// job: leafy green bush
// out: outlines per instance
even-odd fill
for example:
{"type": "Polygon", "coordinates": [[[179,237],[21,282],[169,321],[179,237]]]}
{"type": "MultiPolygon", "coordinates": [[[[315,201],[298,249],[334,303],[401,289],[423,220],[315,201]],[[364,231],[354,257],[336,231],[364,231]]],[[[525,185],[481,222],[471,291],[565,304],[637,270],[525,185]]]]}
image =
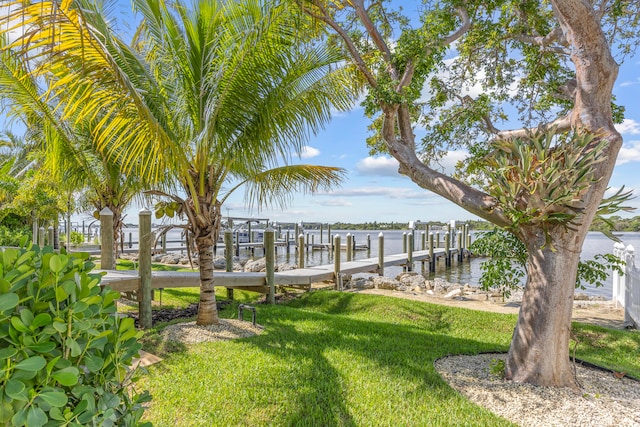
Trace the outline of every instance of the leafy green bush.
{"type": "MultiPolygon", "coordinates": [[[[491,257],[481,264],[482,277],[478,280],[481,288],[486,290],[493,289],[499,290],[505,298],[509,297],[512,291],[523,288],[526,273],[527,250],[523,243],[519,241],[515,235],[503,229],[496,228],[491,231],[479,233],[477,238],[469,249],[476,254],[491,257]]],[[[603,286],[607,279],[609,270],[615,270],[621,275],[624,262],[611,254],[598,254],[591,260],[581,260],[578,265],[578,269],[576,281],[576,289],[586,289],[583,283],[588,283],[598,287],[603,286]]]]}
{"type": "Polygon", "coordinates": [[[128,368],[140,347],[138,340],[142,334],[135,329],[133,319],[117,317],[115,303],[119,293],[99,287],[100,275],[89,273],[94,266],[87,258],[73,254],[55,254],[50,247],[42,249],[32,245],[21,249],[10,248],[0,251],[0,425],[39,427],[43,426],[120,425],[137,426],[143,413],[142,403],[149,400],[148,392],[137,395],[133,394],[131,372],[128,368]]]}
{"type": "MultiPolygon", "coordinates": [[[[72,231],[71,234],[71,243],[75,245],[79,245],[83,243],[84,243],[84,236],[81,232],[72,231]]],[[[60,240],[66,242],[66,233],[65,235],[64,233],[60,235],[60,240]]]]}
{"type": "Polygon", "coordinates": [[[0,227],[0,246],[19,246],[22,238],[26,236],[30,240],[32,231],[29,227],[10,227],[2,225],[0,227]]]}

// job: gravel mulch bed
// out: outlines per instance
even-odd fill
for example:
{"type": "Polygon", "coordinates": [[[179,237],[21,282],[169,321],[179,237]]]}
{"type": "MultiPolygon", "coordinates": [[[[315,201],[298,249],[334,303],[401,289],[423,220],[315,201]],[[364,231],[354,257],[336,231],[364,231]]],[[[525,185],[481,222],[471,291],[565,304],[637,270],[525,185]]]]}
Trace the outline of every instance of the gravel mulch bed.
{"type": "Polygon", "coordinates": [[[497,360],[505,360],[506,354],[483,354],[471,356],[451,356],[437,360],[435,365],[440,374],[450,385],[475,403],[521,426],[610,426],[623,427],[640,426],[640,381],[625,377],[618,378],[611,372],[579,365],[576,366],[577,381],[582,391],[575,391],[566,388],[556,389],[511,382],[491,373],[491,362],[497,360]]]}
{"type": "Polygon", "coordinates": [[[249,337],[260,334],[263,330],[259,326],[255,326],[250,322],[231,319],[220,319],[218,325],[200,326],[193,322],[181,323],[167,326],[161,333],[164,339],[168,341],[180,342],[186,344],[195,344],[199,343],[226,340],[249,337]]]}

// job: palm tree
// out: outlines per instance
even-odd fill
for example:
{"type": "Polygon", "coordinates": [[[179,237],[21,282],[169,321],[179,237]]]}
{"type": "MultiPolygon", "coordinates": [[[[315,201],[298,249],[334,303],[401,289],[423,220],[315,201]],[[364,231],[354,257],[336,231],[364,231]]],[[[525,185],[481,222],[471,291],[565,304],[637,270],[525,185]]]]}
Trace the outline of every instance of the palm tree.
{"type": "MultiPolygon", "coordinates": [[[[93,119],[87,118],[80,120],[73,116],[64,117],[60,106],[64,106],[64,100],[59,100],[46,96],[46,89],[28,70],[29,64],[21,59],[16,51],[5,49],[0,54],[0,91],[3,95],[3,102],[8,108],[9,116],[26,124],[27,128],[25,139],[31,141],[26,150],[32,155],[28,158],[23,155],[17,159],[16,164],[21,167],[21,176],[28,169],[38,169],[37,174],[44,175],[40,184],[55,181],[53,188],[57,190],[59,199],[67,198],[70,205],[71,194],[76,191],[84,191],[86,199],[98,212],[107,206],[113,213],[114,225],[114,253],[116,253],[123,223],[123,213],[129,203],[141,190],[141,184],[134,175],[121,174],[120,167],[103,153],[96,151],[91,142],[92,137],[100,120],[100,115],[93,119]]],[[[15,146],[16,137],[7,133],[7,144],[11,143],[15,146]]],[[[48,210],[52,216],[51,206],[47,206],[48,210]]],[[[115,266],[102,266],[106,268],[115,268],[115,266]]],[[[4,43],[0,43],[0,48],[4,47],[4,43]]],[[[69,206],[67,214],[71,214],[69,206]]],[[[52,218],[58,217],[56,212],[52,218]]]]}
{"type": "Polygon", "coordinates": [[[77,118],[92,117],[99,111],[104,115],[93,139],[100,150],[117,159],[124,173],[136,173],[158,184],[154,193],[169,196],[178,212],[187,218],[186,231],[194,239],[199,258],[200,278],[200,301],[197,323],[205,324],[217,323],[213,271],[213,245],[219,235],[222,204],[229,194],[243,185],[248,199],[258,204],[287,204],[293,191],[314,191],[338,183],[343,171],[338,168],[290,164],[292,152],[299,152],[309,135],[329,120],[331,107],[347,108],[354,98],[347,83],[350,74],[339,66],[342,57],[339,52],[301,39],[294,29],[310,27],[303,16],[296,16],[287,5],[253,0],[244,2],[196,1],[188,6],[181,1],[172,2],[170,7],[160,0],[134,0],[134,6],[144,19],[131,49],[114,35],[98,6],[88,1],[78,0],[68,9],[62,4],[44,2],[35,7],[26,4],[12,15],[29,27],[29,37],[12,44],[15,49],[35,48],[23,52],[39,62],[33,72],[50,77],[50,94],[68,99],[67,109],[77,118]],[[46,46],[46,53],[36,46],[46,46]]]}

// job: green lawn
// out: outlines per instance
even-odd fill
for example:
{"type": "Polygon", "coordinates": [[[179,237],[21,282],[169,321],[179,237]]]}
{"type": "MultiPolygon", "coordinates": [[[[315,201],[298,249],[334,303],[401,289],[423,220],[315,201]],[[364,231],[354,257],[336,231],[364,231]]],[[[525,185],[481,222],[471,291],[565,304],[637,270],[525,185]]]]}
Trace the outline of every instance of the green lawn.
{"type": "MultiPolygon", "coordinates": [[[[498,426],[511,424],[468,401],[440,379],[433,366],[434,360],[445,355],[507,350],[517,316],[487,313],[379,296],[321,291],[307,294],[285,305],[258,305],[258,322],[266,327],[262,335],[246,339],[189,346],[163,346],[151,331],[146,339],[145,349],[160,354],[165,360],[151,368],[138,384],[139,388],[150,390],[153,400],[145,417],[157,426],[230,426],[234,425],[347,426],[498,426]]],[[[577,325],[574,332],[579,340],[577,357],[640,377],[640,333],[577,325]]],[[[234,306],[220,314],[224,317],[235,317],[237,313],[234,306]]]]}

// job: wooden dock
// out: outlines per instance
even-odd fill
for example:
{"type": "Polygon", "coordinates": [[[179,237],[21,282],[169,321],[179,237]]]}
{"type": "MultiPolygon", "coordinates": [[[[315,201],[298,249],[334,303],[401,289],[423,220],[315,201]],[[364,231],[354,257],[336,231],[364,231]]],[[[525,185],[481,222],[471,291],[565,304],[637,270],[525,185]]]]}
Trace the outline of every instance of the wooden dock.
{"type": "MultiPolygon", "coordinates": [[[[335,280],[335,264],[325,264],[275,273],[275,284],[283,286],[308,286],[312,283],[335,280]]],[[[263,293],[268,293],[265,273],[227,272],[214,272],[214,285],[229,288],[238,288],[263,293]]],[[[190,287],[199,287],[199,272],[182,272],[152,271],[152,287],[156,289],[190,287]]],[[[107,271],[101,282],[117,291],[124,292],[138,291],[139,277],[136,270],[130,271],[107,271]]],[[[378,257],[344,262],[340,262],[340,274],[350,274],[370,272],[374,273],[378,271],[379,265],[378,257]]],[[[383,267],[398,266],[404,266],[408,264],[407,253],[390,255],[385,257],[383,267]]],[[[413,262],[430,262],[429,250],[413,252],[412,256],[413,262]]],[[[445,256],[445,249],[435,249],[433,253],[435,259],[445,256]]],[[[457,253],[457,248],[450,250],[450,257],[457,253]]]]}

